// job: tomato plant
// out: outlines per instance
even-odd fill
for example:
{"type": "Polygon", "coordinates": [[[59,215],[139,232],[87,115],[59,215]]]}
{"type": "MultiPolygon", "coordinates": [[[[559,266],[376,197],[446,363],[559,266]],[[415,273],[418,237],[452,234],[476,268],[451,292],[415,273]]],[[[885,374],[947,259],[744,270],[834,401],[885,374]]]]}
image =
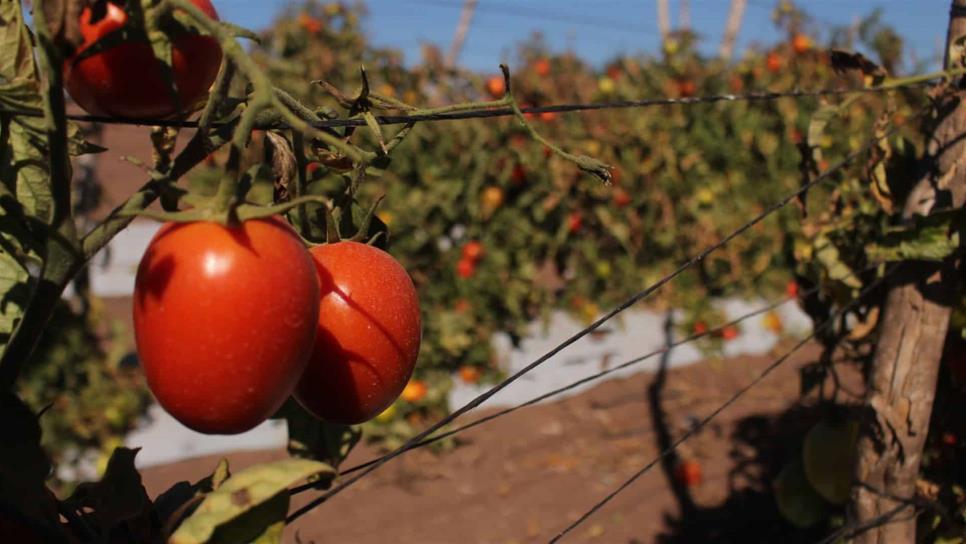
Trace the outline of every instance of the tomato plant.
{"type": "Polygon", "coordinates": [[[138,351],[149,386],[161,405],[184,425],[204,433],[232,434],[249,430],[276,412],[292,391],[308,361],[315,336],[319,310],[319,281],[312,261],[299,238],[284,221],[277,219],[251,220],[230,228],[213,222],[168,223],[154,236],[139,265],[134,294],[134,325],[138,351]]]}
{"type": "Polygon", "coordinates": [[[388,254],[373,246],[351,241],[343,241],[314,247],[311,251],[321,284],[321,298],[316,338],[310,361],[293,395],[310,413],[325,421],[354,424],[369,420],[387,408],[400,394],[411,377],[419,351],[421,336],[421,321],[418,297],[412,281],[404,268],[388,254]]]}
{"type": "MultiPolygon", "coordinates": [[[[74,55],[64,63],[65,83],[72,98],[89,113],[132,118],[166,118],[192,109],[206,94],[218,72],[222,57],[221,47],[214,38],[191,33],[184,29],[172,39],[171,58],[171,77],[177,90],[177,101],[172,97],[169,81],[164,74],[164,65],[156,58],[149,43],[132,38],[117,44],[105,43],[109,37],[129,28],[128,15],[119,1],[104,2],[106,13],[96,16],[93,7],[87,6],[81,14],[80,30],[84,39],[74,55]],[[90,48],[103,45],[104,50],[88,55],[90,48]]],[[[192,0],[193,4],[210,17],[217,20],[217,13],[209,0],[192,0]]]]}

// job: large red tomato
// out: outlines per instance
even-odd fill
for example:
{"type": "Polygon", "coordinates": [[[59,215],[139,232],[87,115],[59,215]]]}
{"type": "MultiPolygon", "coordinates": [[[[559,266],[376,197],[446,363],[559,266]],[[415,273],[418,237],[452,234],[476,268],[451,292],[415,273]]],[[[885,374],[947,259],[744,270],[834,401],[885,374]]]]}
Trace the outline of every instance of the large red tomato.
{"type": "Polygon", "coordinates": [[[139,265],[134,294],[134,325],[138,352],[150,387],[160,404],[174,417],[193,430],[214,434],[232,434],[247,431],[275,413],[289,396],[305,368],[313,344],[318,317],[319,281],[310,255],[292,229],[280,218],[244,221],[240,226],[227,227],[213,222],[168,223],[154,236],[139,265]]]}
{"type": "Polygon", "coordinates": [[[416,362],[421,338],[421,322],[418,299],[414,285],[404,268],[388,254],[374,247],[352,241],[316,246],[312,249],[322,288],[318,327],[314,352],[304,375],[297,386],[294,397],[310,412],[320,419],[336,423],[355,424],[373,418],[389,406],[401,393],[409,380],[416,362]]]}
{"type": "MultiPolygon", "coordinates": [[[[149,43],[132,41],[111,47],[89,57],[78,60],[79,54],[105,36],[122,27],[128,18],[122,7],[108,1],[105,16],[92,22],[92,11],[89,6],[82,11],[80,25],[83,41],[74,56],[65,62],[64,71],[67,90],[76,102],[91,114],[147,119],[166,118],[180,113],[172,97],[162,70],[163,66],[155,57],[149,43]]],[[[182,111],[187,110],[205,95],[215,79],[222,59],[222,50],[214,38],[193,34],[185,34],[172,38],[172,69],[182,111]]],[[[218,20],[218,15],[209,0],[190,0],[209,17],[218,20]]]]}

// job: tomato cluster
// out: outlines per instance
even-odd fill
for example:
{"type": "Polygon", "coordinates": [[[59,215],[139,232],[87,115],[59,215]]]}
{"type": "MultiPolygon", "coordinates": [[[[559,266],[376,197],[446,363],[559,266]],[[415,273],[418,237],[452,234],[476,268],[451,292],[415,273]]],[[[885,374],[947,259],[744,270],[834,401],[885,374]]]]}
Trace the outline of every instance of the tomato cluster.
{"type": "Polygon", "coordinates": [[[135,285],[134,320],[137,348],[150,387],[160,404],[180,422],[201,433],[230,434],[248,431],[274,414],[291,394],[318,418],[338,423],[358,423],[375,417],[399,396],[413,372],[421,338],[419,307],[415,289],[406,271],[391,256],[374,247],[348,240],[306,250],[301,239],[285,221],[277,217],[227,226],[211,222],[167,223],[154,237],[140,262],[135,285]]]}
{"type": "MultiPolygon", "coordinates": [[[[91,7],[86,7],[81,14],[80,29],[83,40],[72,57],[64,63],[64,82],[72,98],[90,114],[137,118],[167,118],[192,109],[205,95],[216,78],[222,59],[222,50],[215,38],[184,32],[172,38],[170,74],[166,75],[164,66],[155,56],[151,46],[146,40],[127,40],[112,44],[109,38],[124,30],[128,23],[128,16],[120,2],[105,2],[105,13],[98,13],[91,7]],[[91,54],[90,49],[95,46],[104,47],[101,51],[91,54]],[[170,83],[172,79],[176,92],[172,92],[170,83]]],[[[208,17],[218,20],[218,15],[209,0],[191,0],[208,17]]]]}

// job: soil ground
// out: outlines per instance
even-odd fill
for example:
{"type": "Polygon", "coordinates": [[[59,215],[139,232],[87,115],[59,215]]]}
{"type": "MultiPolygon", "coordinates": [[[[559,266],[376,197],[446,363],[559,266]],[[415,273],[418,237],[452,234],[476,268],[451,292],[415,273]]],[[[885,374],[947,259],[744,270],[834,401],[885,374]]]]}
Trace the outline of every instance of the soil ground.
{"type": "MultiPolygon", "coordinates": [[[[346,543],[516,543],[545,542],[656,457],[661,445],[678,437],[769,366],[773,356],[708,361],[668,371],[662,385],[657,374],[641,374],[607,382],[574,397],[525,409],[465,432],[460,446],[443,454],[419,450],[397,458],[288,527],[285,542],[346,543]]],[[[798,453],[801,437],[819,414],[799,401],[799,368],[818,357],[817,346],[806,346],[676,451],[682,458],[699,462],[702,482],[692,486],[672,485],[674,460],[653,467],[567,537],[565,542],[649,543],[654,542],[813,542],[822,534],[800,532],[780,519],[770,494],[770,481],[787,458],[798,453]]],[[[143,470],[145,487],[153,497],[178,480],[195,481],[210,473],[220,456],[199,458],[143,470]]],[[[284,451],[257,451],[228,454],[232,470],[285,456],[284,451]]],[[[345,466],[373,458],[379,452],[368,446],[358,446],[345,466]]],[[[294,497],[293,507],[302,506],[310,497],[294,497]]],[[[845,383],[857,384],[856,376],[844,376],[845,383]]]]}

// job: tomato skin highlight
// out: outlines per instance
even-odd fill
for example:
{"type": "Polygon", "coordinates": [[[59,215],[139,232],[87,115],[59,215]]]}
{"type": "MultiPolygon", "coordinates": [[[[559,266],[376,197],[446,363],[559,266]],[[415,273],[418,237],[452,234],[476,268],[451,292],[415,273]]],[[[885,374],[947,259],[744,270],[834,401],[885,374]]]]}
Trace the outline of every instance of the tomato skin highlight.
{"type": "MultiPolygon", "coordinates": [[[[168,84],[163,75],[161,63],[155,58],[149,43],[131,42],[120,44],[78,61],[79,54],[126,23],[127,15],[121,6],[106,2],[106,17],[91,23],[92,11],[89,6],[83,10],[80,17],[80,30],[84,40],[73,56],[65,61],[64,68],[65,85],[72,98],[88,113],[132,118],[153,119],[168,118],[180,113],[173,102],[168,84]]],[[[172,70],[182,111],[188,109],[204,96],[216,78],[222,59],[222,51],[216,39],[206,36],[187,34],[172,38],[172,70]]],[[[210,0],[192,0],[193,4],[212,19],[218,20],[218,16],[210,0]]]]}
{"type": "Polygon", "coordinates": [[[135,284],[133,315],[137,350],[151,390],[163,408],[190,429],[209,434],[235,434],[250,430],[275,413],[289,396],[307,364],[315,338],[320,288],[313,261],[295,232],[280,218],[251,220],[230,228],[212,222],[166,223],[153,238],[140,263],[135,284]]]}
{"type": "Polygon", "coordinates": [[[421,319],[417,292],[406,270],[389,254],[375,247],[351,241],[316,246],[311,250],[322,288],[316,340],[310,361],[294,392],[295,399],[317,418],[334,423],[357,424],[373,418],[390,406],[401,394],[412,374],[417,360],[421,338],[421,319]]]}

